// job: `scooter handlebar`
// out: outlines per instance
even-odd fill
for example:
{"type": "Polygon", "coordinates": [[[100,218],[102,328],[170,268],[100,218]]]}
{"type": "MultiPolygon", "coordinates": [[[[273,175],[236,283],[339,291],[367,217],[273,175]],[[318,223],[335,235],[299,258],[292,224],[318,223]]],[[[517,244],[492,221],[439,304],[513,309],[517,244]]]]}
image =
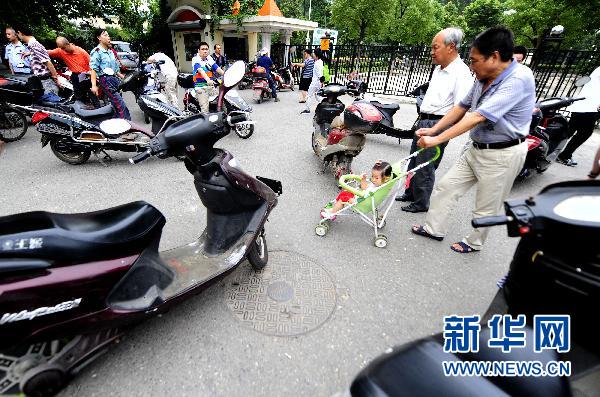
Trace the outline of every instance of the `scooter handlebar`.
{"type": "Polygon", "coordinates": [[[147,149],[147,150],[141,153],[140,153],[133,157],[129,159],[129,162],[132,164],[136,164],[143,161],[152,156],[152,151],[151,149],[147,149]]]}
{"type": "Polygon", "coordinates": [[[504,215],[497,216],[489,216],[478,218],[472,219],[471,223],[474,228],[485,227],[495,226],[500,225],[504,225],[510,223],[513,219],[512,217],[504,215]]]}

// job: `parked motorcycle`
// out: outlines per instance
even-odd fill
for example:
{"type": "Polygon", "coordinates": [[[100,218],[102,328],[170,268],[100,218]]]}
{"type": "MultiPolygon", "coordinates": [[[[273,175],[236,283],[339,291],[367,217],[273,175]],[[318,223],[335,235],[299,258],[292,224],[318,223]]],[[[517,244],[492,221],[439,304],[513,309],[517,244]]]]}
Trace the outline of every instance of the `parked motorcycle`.
{"type": "Polygon", "coordinates": [[[276,84],[278,92],[279,91],[286,89],[294,90],[294,84],[290,66],[282,67],[284,68],[279,68],[275,71],[271,71],[276,84]]]}
{"type": "MultiPolygon", "coordinates": [[[[131,91],[134,95],[137,102],[142,95],[150,97],[162,103],[169,103],[164,93],[165,87],[164,77],[161,73],[159,65],[164,64],[164,61],[156,61],[158,62],[150,63],[142,62],[137,69],[127,74],[121,84],[121,89],[124,91],[131,91]]],[[[144,119],[146,123],[150,123],[150,118],[148,114],[144,113],[144,119]]]]}
{"type": "Polygon", "coordinates": [[[393,116],[399,108],[398,104],[384,104],[375,99],[362,99],[366,89],[366,83],[356,80],[351,80],[345,86],[340,84],[329,84],[319,90],[318,95],[325,98],[317,105],[313,122],[312,146],[314,151],[323,163],[324,170],[330,170],[337,180],[340,176],[351,172],[352,159],[361,153],[366,141],[366,134],[384,134],[396,137],[403,137],[408,132],[393,128],[393,116]],[[339,100],[340,96],[346,94],[356,97],[354,102],[347,107],[339,100]]]}
{"type": "MultiPolygon", "coordinates": [[[[247,259],[256,271],[263,269],[269,260],[264,226],[281,192],[281,182],[259,177],[255,178],[241,170],[232,154],[222,149],[215,149],[214,144],[228,134],[240,117],[219,113],[199,114],[171,125],[166,131],[153,139],[147,150],[131,159],[134,164],[153,156],[160,158],[184,155],[186,168],[194,177],[195,188],[206,210],[206,229],[197,240],[169,251],[157,252],[165,219],[159,210],[142,200],[99,211],[80,214],[58,214],[39,211],[0,217],[0,314],[0,394],[41,396],[54,395],[72,377],[121,335],[125,327],[166,311],[185,298],[191,297],[225,276],[247,259]]],[[[227,72],[221,96],[242,78],[244,67],[233,64],[227,72]]]]}
{"type": "Polygon", "coordinates": [[[562,98],[550,98],[542,101],[537,104],[533,116],[529,134],[526,138],[528,149],[526,160],[523,168],[519,174],[516,180],[523,180],[536,173],[544,173],[556,159],[559,153],[563,150],[569,139],[568,130],[568,122],[564,115],[559,113],[559,109],[569,106],[576,101],[586,99],[584,98],[577,98],[566,97],[562,98]]]}
{"type": "Polygon", "coordinates": [[[356,377],[349,391],[352,397],[419,396],[439,395],[454,397],[470,395],[530,397],[555,396],[599,396],[600,344],[597,337],[597,309],[599,295],[600,262],[597,246],[600,236],[600,213],[597,208],[600,197],[600,181],[568,181],[547,186],[535,198],[508,200],[505,204],[505,216],[486,217],[472,220],[474,228],[507,224],[508,236],[521,238],[511,263],[508,278],[481,319],[482,331],[478,351],[469,353],[445,353],[442,344],[442,334],[410,342],[375,360],[356,377]],[[540,362],[544,365],[550,361],[567,360],[571,362],[572,371],[570,377],[522,376],[490,377],[476,376],[444,376],[442,362],[459,362],[463,360],[481,362],[540,362]],[[570,351],[561,353],[551,350],[534,353],[531,328],[535,315],[570,315],[570,351]],[[495,314],[526,315],[527,345],[504,353],[488,346],[489,330],[484,333],[483,326],[495,314]]]}
{"type": "MultiPolygon", "coordinates": [[[[254,125],[251,121],[251,116],[252,108],[239,94],[235,89],[231,89],[225,94],[224,101],[224,110],[227,115],[245,115],[247,123],[240,123],[236,124],[235,132],[240,138],[245,139],[249,138],[254,133],[254,125]]],[[[184,73],[178,74],[178,84],[186,90],[183,97],[184,108],[191,113],[200,113],[200,107],[192,78],[192,74],[184,73]]],[[[218,95],[213,95],[209,100],[209,111],[213,112],[217,111],[218,95]]],[[[217,84],[220,84],[220,80],[216,80],[217,84]]]]}
{"type": "Polygon", "coordinates": [[[252,70],[255,66],[257,62],[251,62],[246,65],[246,72],[244,76],[238,85],[238,90],[243,90],[252,86],[253,82],[253,77],[252,70]]]}

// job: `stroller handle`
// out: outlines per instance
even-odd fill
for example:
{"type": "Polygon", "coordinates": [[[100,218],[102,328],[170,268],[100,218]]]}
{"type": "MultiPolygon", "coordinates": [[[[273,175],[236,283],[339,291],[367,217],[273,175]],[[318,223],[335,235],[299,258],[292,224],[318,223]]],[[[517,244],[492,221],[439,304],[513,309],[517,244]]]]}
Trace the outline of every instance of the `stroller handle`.
{"type": "MultiPolygon", "coordinates": [[[[362,177],[360,175],[352,174],[347,174],[340,176],[338,183],[340,187],[344,190],[352,193],[356,196],[361,198],[365,197],[368,193],[360,189],[354,188],[347,183],[353,180],[360,181],[362,177]]],[[[441,152],[439,147],[437,146],[435,147],[436,153],[432,158],[426,162],[421,164],[414,168],[405,172],[397,176],[400,177],[405,176],[410,172],[414,172],[422,168],[435,161],[439,158],[441,152]]],[[[419,149],[392,166],[392,168],[395,168],[396,164],[399,164],[409,159],[418,155],[418,154],[425,149],[419,149]]],[[[397,177],[383,184],[382,186],[386,185],[393,182],[397,177]]]]}

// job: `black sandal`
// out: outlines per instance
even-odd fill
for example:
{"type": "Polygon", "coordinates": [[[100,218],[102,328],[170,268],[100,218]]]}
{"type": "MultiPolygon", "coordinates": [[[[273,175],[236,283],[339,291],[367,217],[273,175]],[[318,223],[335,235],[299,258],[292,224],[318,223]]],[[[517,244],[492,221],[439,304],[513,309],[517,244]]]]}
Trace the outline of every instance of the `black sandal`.
{"type": "Polygon", "coordinates": [[[444,237],[435,236],[427,232],[422,225],[414,225],[411,229],[411,231],[415,234],[426,237],[430,238],[437,241],[442,241],[444,237]]]}
{"type": "Polygon", "coordinates": [[[450,246],[450,249],[458,253],[470,253],[478,251],[476,250],[467,244],[461,241],[462,242],[457,242],[450,246]],[[461,249],[455,248],[454,245],[458,245],[461,249]]]}

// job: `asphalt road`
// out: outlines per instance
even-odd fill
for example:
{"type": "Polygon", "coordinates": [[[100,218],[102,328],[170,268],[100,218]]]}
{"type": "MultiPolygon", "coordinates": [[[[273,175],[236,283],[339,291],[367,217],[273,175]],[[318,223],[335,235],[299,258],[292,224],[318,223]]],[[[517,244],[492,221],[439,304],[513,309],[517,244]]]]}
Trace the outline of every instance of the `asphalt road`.
{"type": "MultiPolygon", "coordinates": [[[[247,262],[232,275],[163,315],[141,324],[84,371],[62,392],[61,396],[284,396],[328,396],[347,388],[359,369],[389,348],[442,330],[443,315],[483,313],[496,291],[496,282],[506,271],[517,240],[508,238],[503,227],[492,231],[483,252],[465,255],[452,252],[448,246],[469,231],[474,192],[466,194],[451,215],[450,232],[442,243],[411,235],[409,226],[424,219],[424,214],[408,214],[393,206],[387,224],[388,248],[374,248],[371,229],[356,218],[336,221],[326,238],[317,237],[314,232],[321,207],[339,192],[330,175],[323,173],[310,145],[311,116],[298,114],[302,108],[295,92],[283,92],[280,103],[253,104],[256,132],[248,141],[231,134],[218,144],[232,152],[248,173],[282,180],[284,192],[266,227],[269,250],[302,253],[324,267],[337,288],[335,310],[322,326],[302,336],[288,337],[269,336],[250,329],[235,318],[225,303],[225,291],[233,277],[248,266],[247,262]]],[[[36,130],[32,127],[21,141],[9,144],[0,158],[0,216],[34,210],[71,213],[96,210],[136,200],[146,200],[162,211],[167,218],[161,249],[173,248],[193,240],[203,231],[206,213],[194,190],[192,179],[180,161],[151,159],[134,167],[127,162],[128,155],[111,153],[115,160],[105,167],[92,157],[86,165],[72,166],[59,161],[47,147],[42,150],[36,130]]],[[[574,156],[581,164],[573,169],[556,163],[548,171],[514,187],[510,197],[533,195],[549,183],[585,177],[600,139],[596,133],[574,156]]],[[[383,136],[369,136],[365,150],[355,160],[354,171],[368,171],[376,158],[396,160],[408,155],[410,141],[398,142],[383,136]]],[[[457,157],[465,137],[450,143],[437,175],[445,173],[457,157]]],[[[396,116],[396,125],[408,128],[417,116],[413,105],[404,103],[396,116]]],[[[143,122],[138,106],[127,96],[135,121],[143,122]]],[[[242,96],[249,97],[250,91],[242,91],[242,96]]]]}

